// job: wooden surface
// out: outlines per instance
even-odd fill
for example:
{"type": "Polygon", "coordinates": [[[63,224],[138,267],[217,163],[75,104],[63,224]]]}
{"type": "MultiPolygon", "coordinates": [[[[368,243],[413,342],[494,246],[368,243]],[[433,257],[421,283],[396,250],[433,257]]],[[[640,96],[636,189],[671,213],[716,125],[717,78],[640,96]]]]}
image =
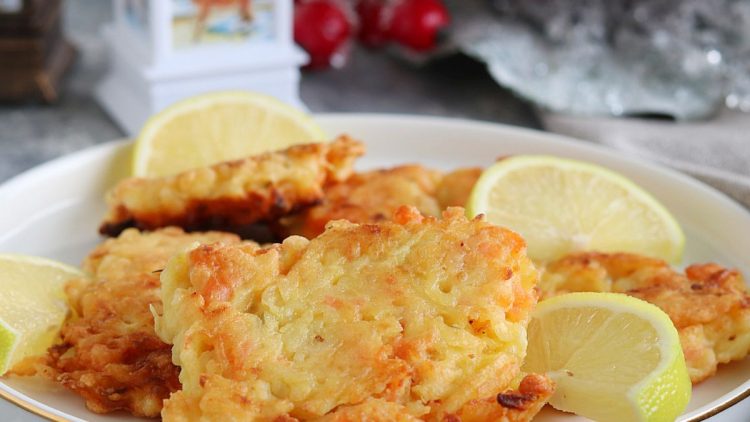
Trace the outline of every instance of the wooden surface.
{"type": "Polygon", "coordinates": [[[63,35],[61,0],[51,0],[43,2],[37,0],[25,0],[23,9],[17,13],[0,13],[0,101],[21,101],[33,99],[39,99],[47,103],[53,103],[58,99],[65,72],[71,65],[75,56],[75,50],[63,35]]]}

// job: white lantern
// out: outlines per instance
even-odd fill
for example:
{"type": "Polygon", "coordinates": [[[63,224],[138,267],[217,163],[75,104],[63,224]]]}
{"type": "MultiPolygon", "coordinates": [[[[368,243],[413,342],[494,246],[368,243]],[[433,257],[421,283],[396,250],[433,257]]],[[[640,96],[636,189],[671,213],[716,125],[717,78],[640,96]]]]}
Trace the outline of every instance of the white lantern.
{"type": "Polygon", "coordinates": [[[110,69],[106,77],[96,90],[96,98],[128,134],[135,135],[150,115],[181,99],[201,93],[220,90],[250,90],[268,94],[293,105],[302,106],[298,97],[299,68],[306,60],[305,54],[294,44],[292,34],[292,19],[293,13],[291,0],[114,0],[114,21],[104,27],[102,33],[111,53],[110,69]]]}

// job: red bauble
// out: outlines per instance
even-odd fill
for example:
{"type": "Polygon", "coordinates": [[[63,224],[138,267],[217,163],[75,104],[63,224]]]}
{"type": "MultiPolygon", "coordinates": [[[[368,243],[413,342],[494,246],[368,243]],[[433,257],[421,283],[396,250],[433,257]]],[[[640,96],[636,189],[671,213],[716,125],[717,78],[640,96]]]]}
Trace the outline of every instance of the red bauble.
{"type": "Polygon", "coordinates": [[[365,45],[369,47],[380,47],[387,43],[389,38],[388,31],[388,23],[385,16],[386,6],[386,0],[359,0],[356,5],[356,10],[359,20],[359,24],[358,39],[365,45]]]}
{"type": "Polygon", "coordinates": [[[331,0],[311,0],[298,2],[295,6],[294,25],[294,39],[302,48],[306,50],[310,57],[309,68],[321,68],[330,66],[339,67],[343,65],[346,57],[345,50],[352,31],[352,26],[347,15],[338,2],[331,0]]]}
{"type": "Polygon", "coordinates": [[[392,39],[400,44],[419,52],[431,50],[436,46],[439,32],[448,26],[450,19],[449,13],[440,0],[400,0],[393,6],[389,29],[389,34],[392,39]]]}

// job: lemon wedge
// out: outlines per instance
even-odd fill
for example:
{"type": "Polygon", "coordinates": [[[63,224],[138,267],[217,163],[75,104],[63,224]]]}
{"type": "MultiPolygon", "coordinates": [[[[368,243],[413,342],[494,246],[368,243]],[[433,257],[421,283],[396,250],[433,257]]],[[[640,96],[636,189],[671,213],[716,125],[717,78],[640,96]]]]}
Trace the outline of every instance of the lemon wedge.
{"type": "Polygon", "coordinates": [[[242,91],[212,93],[196,96],[176,103],[153,116],[147,121],[136,140],[133,157],[133,175],[140,177],[158,177],[177,173],[189,169],[211,165],[219,162],[242,158],[268,151],[282,149],[294,144],[321,141],[327,139],[326,135],[313,119],[306,114],[269,96],[242,91]]]}
{"type": "Polygon", "coordinates": [[[467,211],[470,215],[485,214],[490,222],[510,228],[520,233],[527,241],[529,254],[532,259],[544,261],[556,259],[574,251],[593,250],[605,252],[629,252],[660,258],[675,263],[681,260],[685,239],[682,229],[669,211],[647,192],[625,177],[605,168],[589,163],[549,156],[522,155],[501,160],[484,171],[473,188],[467,204],[467,211]]]}
{"type": "Polygon", "coordinates": [[[85,276],[82,272],[76,268],[48,259],[22,255],[2,254],[0,258],[0,375],[4,374],[16,363],[25,357],[44,353],[54,340],[68,312],[68,308],[63,289],[64,283],[73,278],[85,276]]]}
{"type": "Polygon", "coordinates": [[[523,371],[534,373],[545,373],[556,382],[557,388],[550,401],[553,407],[600,421],[623,422],[651,421],[672,421],[683,412],[691,397],[691,384],[677,331],[667,315],[657,307],[644,301],[626,295],[610,293],[572,293],[541,301],[533,314],[528,329],[529,344],[523,371]]]}

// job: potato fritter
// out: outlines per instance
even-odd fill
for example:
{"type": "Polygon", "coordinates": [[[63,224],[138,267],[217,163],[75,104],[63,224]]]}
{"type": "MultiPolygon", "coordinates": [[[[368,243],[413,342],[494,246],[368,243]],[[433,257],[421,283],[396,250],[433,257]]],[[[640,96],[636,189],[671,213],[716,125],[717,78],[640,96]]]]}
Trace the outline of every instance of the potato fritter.
{"type": "Polygon", "coordinates": [[[718,364],[744,358],[750,350],[750,296],[742,276],[737,270],[724,268],[716,264],[698,264],[687,267],[684,274],[676,272],[665,261],[626,253],[609,254],[588,252],[573,254],[547,265],[542,274],[539,286],[543,298],[569,292],[586,291],[623,293],[642,299],[658,306],[668,314],[678,331],[692,383],[697,383],[715,374],[718,364]]]}
{"type": "Polygon", "coordinates": [[[55,380],[84,398],[89,409],[100,414],[122,409],[139,416],[155,417],[160,413],[163,400],[181,387],[178,380],[179,368],[171,363],[171,348],[155,335],[150,306],[160,306],[159,295],[160,284],[158,271],[164,268],[170,256],[196,242],[209,243],[213,242],[236,243],[240,240],[234,235],[216,232],[188,234],[177,228],[167,228],[151,233],[141,233],[134,229],[127,229],[117,238],[108,240],[94,249],[84,262],[83,268],[94,277],[92,282],[82,280],[69,284],[66,289],[74,316],[63,324],[61,332],[62,342],[49,350],[47,362],[55,380]]]}
{"type": "Polygon", "coordinates": [[[302,207],[313,204],[323,197],[323,185],[329,182],[343,180],[350,175],[353,161],[365,152],[363,144],[348,137],[342,136],[330,143],[297,145],[278,152],[271,152],[240,160],[226,162],[207,167],[190,170],[171,176],[150,179],[142,178],[130,178],[121,182],[107,194],[108,212],[100,228],[102,234],[115,235],[128,227],[151,230],[167,226],[179,226],[188,230],[199,230],[243,226],[280,217],[302,207]]]}
{"type": "Polygon", "coordinates": [[[374,223],[389,219],[397,208],[403,205],[415,206],[423,215],[438,216],[441,209],[435,197],[436,189],[442,177],[441,172],[416,165],[406,165],[387,169],[382,169],[354,174],[343,182],[332,184],[326,187],[324,197],[321,203],[304,210],[298,214],[282,219],[281,226],[284,237],[294,234],[310,238],[314,238],[325,230],[325,226],[329,221],[342,219],[357,223],[374,223]]]}
{"type": "Polygon", "coordinates": [[[465,207],[468,201],[471,192],[484,169],[477,167],[472,168],[461,168],[448,173],[444,176],[437,187],[435,195],[441,209],[457,206],[465,207]]]}
{"type": "Polygon", "coordinates": [[[334,420],[400,420],[449,418],[473,400],[484,399],[505,391],[519,372],[526,346],[526,326],[535,301],[536,270],[525,254],[525,241],[514,232],[490,224],[482,219],[467,220],[461,207],[448,209],[441,219],[422,216],[414,207],[400,207],[392,221],[360,225],[341,220],[330,223],[324,233],[310,241],[296,235],[266,249],[254,246],[201,246],[173,258],[162,275],[163,315],[156,320],[156,331],[163,340],[173,344],[173,361],[181,366],[180,379],[183,389],[167,399],[162,415],[166,420],[311,420],[328,415],[334,420]]]}
{"type": "Polygon", "coordinates": [[[471,190],[481,170],[477,168],[461,169],[447,174],[417,165],[405,165],[387,169],[382,169],[354,174],[344,181],[327,186],[321,203],[306,209],[299,213],[282,219],[279,225],[281,236],[300,235],[311,239],[324,231],[326,224],[330,221],[342,219],[357,223],[374,223],[389,219],[398,208],[403,205],[414,206],[424,215],[439,216],[441,211],[450,206],[464,206],[471,190]]]}

